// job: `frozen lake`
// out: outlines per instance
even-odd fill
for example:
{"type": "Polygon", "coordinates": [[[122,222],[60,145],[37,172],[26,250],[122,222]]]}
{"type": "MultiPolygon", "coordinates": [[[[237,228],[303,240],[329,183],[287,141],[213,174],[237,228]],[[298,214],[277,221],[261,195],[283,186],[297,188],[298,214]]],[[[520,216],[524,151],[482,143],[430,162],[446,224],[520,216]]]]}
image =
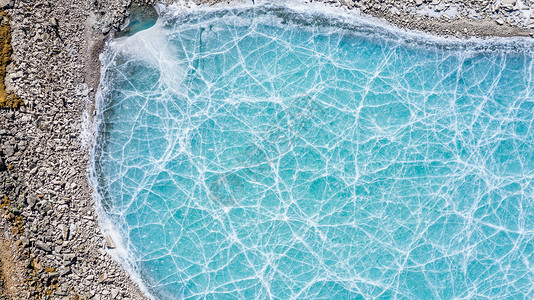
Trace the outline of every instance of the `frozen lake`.
{"type": "Polygon", "coordinates": [[[450,42],[397,32],[356,19],[346,19],[269,4],[259,6],[229,9],[170,9],[149,29],[111,41],[104,52],[98,116],[101,121],[94,165],[103,212],[122,236],[129,266],[156,299],[240,299],[475,298],[534,297],[534,63],[533,44],[522,40],[450,42]]]}

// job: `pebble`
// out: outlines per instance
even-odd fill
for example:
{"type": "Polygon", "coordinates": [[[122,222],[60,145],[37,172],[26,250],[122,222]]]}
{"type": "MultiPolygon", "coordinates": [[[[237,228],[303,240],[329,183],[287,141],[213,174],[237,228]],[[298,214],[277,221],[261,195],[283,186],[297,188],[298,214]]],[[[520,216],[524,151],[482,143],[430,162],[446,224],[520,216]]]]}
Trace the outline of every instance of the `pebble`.
{"type": "Polygon", "coordinates": [[[15,151],[14,152],[14,147],[11,145],[6,145],[5,148],[4,152],[6,157],[10,157],[13,156],[15,151]]]}
{"type": "Polygon", "coordinates": [[[38,240],[35,242],[35,246],[47,252],[51,252],[52,250],[51,245],[49,243],[45,243],[41,241],[38,240]]]}
{"type": "Polygon", "coordinates": [[[508,7],[512,7],[516,5],[516,0],[501,0],[501,6],[508,7]]]}
{"type": "Polygon", "coordinates": [[[105,246],[109,249],[115,249],[116,247],[116,246],[112,238],[110,237],[112,236],[107,235],[105,238],[105,246]]]}
{"type": "Polygon", "coordinates": [[[66,276],[66,275],[71,273],[71,271],[70,267],[64,267],[64,269],[63,267],[59,273],[60,276],[62,277],[66,276]]]}
{"type": "Polygon", "coordinates": [[[0,7],[4,9],[6,8],[10,8],[13,7],[14,3],[14,0],[0,0],[0,7]]]}
{"type": "Polygon", "coordinates": [[[111,296],[114,300],[118,295],[119,293],[119,289],[116,288],[112,288],[111,291],[111,296]]]}

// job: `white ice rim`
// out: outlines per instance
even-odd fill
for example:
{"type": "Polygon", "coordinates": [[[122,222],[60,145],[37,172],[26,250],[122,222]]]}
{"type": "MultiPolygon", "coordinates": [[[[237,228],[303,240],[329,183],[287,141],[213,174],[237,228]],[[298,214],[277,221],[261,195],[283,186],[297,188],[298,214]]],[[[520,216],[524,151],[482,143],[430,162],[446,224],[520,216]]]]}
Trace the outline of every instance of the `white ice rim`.
{"type": "Polygon", "coordinates": [[[363,13],[358,9],[349,9],[338,1],[337,5],[323,2],[309,2],[309,0],[255,0],[254,4],[249,0],[233,0],[230,4],[224,3],[219,3],[212,5],[205,4],[197,5],[181,0],[167,6],[161,3],[155,5],[158,14],[165,19],[179,18],[181,16],[194,13],[211,12],[265,8],[269,9],[280,8],[285,8],[304,17],[306,15],[314,17],[325,17],[337,21],[330,26],[333,28],[339,25],[351,25],[355,28],[364,26],[374,28],[378,31],[378,35],[388,34],[385,36],[395,37],[396,42],[411,42],[416,41],[423,45],[432,46],[446,46],[452,50],[466,48],[472,52],[509,52],[507,51],[534,53],[534,39],[520,36],[510,37],[503,37],[495,36],[482,38],[478,37],[461,38],[450,36],[440,36],[422,31],[402,28],[390,23],[384,19],[380,19],[363,13]]]}

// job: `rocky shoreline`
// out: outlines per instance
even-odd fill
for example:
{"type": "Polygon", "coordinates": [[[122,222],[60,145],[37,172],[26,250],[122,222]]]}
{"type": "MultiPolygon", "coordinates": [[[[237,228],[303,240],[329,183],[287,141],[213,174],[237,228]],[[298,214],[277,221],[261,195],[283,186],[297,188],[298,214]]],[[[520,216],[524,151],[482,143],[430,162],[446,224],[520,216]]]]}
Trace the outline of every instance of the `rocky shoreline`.
{"type": "Polygon", "coordinates": [[[99,47],[105,37],[100,24],[105,22],[118,26],[123,20],[130,1],[108,1],[111,3],[60,0],[52,2],[44,1],[17,1],[7,4],[6,10],[11,17],[13,55],[6,82],[23,100],[25,105],[16,110],[1,110],[0,117],[1,158],[6,166],[0,174],[2,198],[7,196],[2,215],[3,236],[1,244],[11,251],[0,258],[3,283],[0,299],[142,299],[144,295],[106,251],[105,239],[98,228],[91,188],[87,181],[88,146],[81,135],[81,128],[97,86],[99,65],[98,59],[99,47]],[[25,279],[8,282],[15,275],[25,279]],[[12,231],[19,226],[18,232],[12,231]]]}
{"type": "MultiPolygon", "coordinates": [[[[0,233],[0,299],[145,299],[144,294],[106,251],[114,245],[100,232],[91,188],[87,178],[89,155],[88,138],[82,134],[93,116],[95,92],[98,86],[100,64],[98,57],[106,38],[120,27],[128,15],[130,5],[152,5],[154,1],[106,0],[7,1],[0,0],[0,5],[11,15],[12,62],[7,69],[6,86],[20,96],[25,105],[17,109],[0,109],[0,233]]],[[[534,36],[534,3],[530,0],[505,0],[472,2],[441,0],[385,1],[363,0],[359,1],[345,0],[333,1],[325,0],[329,5],[346,7],[360,13],[383,19],[400,27],[428,32],[439,35],[459,37],[516,36],[534,36]]],[[[228,1],[202,0],[199,4],[214,4],[228,1]]]]}
{"type": "Polygon", "coordinates": [[[461,38],[480,37],[508,37],[521,36],[525,37],[534,36],[534,2],[530,0],[498,0],[470,1],[442,0],[384,1],[363,0],[359,1],[341,1],[353,3],[346,5],[350,8],[371,16],[384,19],[401,28],[426,32],[436,35],[461,38]]]}

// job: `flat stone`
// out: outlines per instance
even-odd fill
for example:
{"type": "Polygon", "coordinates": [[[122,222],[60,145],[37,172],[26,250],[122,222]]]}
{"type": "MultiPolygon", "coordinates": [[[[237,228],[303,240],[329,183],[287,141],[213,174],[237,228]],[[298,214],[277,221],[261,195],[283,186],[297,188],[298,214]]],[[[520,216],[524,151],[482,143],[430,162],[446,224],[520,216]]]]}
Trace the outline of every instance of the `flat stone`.
{"type": "Polygon", "coordinates": [[[115,288],[111,289],[111,296],[114,300],[118,295],[119,293],[119,290],[120,289],[115,288]]]}
{"type": "Polygon", "coordinates": [[[14,3],[14,0],[0,0],[0,7],[3,8],[9,8],[13,7],[14,3]]]}
{"type": "Polygon", "coordinates": [[[507,11],[511,11],[518,10],[519,8],[519,6],[516,0],[502,0],[501,5],[501,7],[505,9],[507,11]]]}
{"type": "Polygon", "coordinates": [[[71,265],[75,262],[76,258],[75,254],[64,254],[63,257],[63,265],[66,267],[71,265]]]}
{"type": "Polygon", "coordinates": [[[112,236],[107,235],[105,239],[105,246],[109,249],[115,249],[116,247],[116,246],[112,238],[110,237],[112,236]]]}
{"type": "Polygon", "coordinates": [[[12,156],[14,154],[14,150],[13,146],[9,145],[8,144],[5,148],[5,155],[8,157],[12,156]]]}
{"type": "Polygon", "coordinates": [[[101,31],[102,33],[102,34],[106,35],[110,32],[111,28],[110,26],[104,26],[101,31]]]}
{"type": "Polygon", "coordinates": [[[41,241],[36,241],[35,244],[35,246],[41,249],[46,252],[51,252],[52,250],[51,246],[48,244],[41,241]]]}
{"type": "Polygon", "coordinates": [[[59,273],[60,276],[63,277],[66,275],[70,274],[71,272],[71,268],[69,267],[64,267],[66,268],[62,268],[62,269],[59,273]]]}
{"type": "Polygon", "coordinates": [[[502,0],[501,2],[501,6],[510,7],[512,7],[516,5],[516,0],[502,0]]]}
{"type": "Polygon", "coordinates": [[[29,196],[26,200],[28,204],[28,206],[31,210],[34,207],[37,201],[36,197],[32,196],[29,196]]]}

